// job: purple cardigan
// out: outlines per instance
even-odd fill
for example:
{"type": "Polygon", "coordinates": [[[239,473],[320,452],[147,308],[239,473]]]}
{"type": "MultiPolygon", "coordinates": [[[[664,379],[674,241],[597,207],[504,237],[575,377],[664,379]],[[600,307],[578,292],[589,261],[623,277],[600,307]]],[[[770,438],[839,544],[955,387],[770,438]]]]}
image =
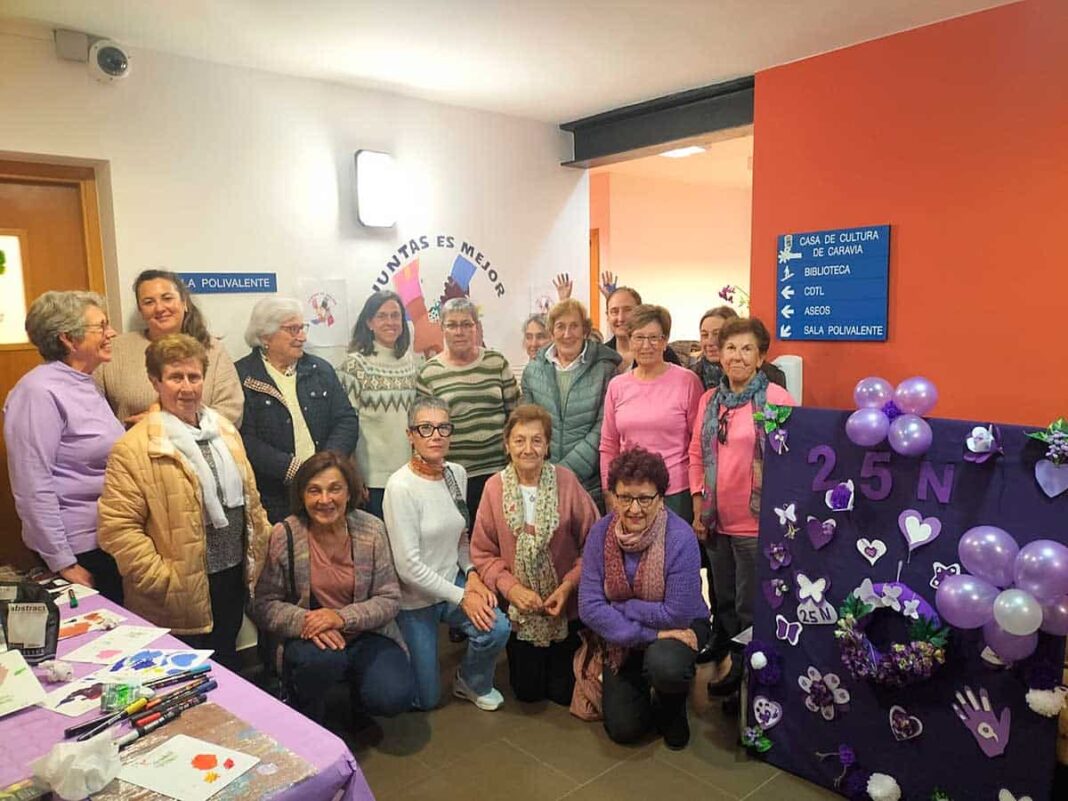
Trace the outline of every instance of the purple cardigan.
{"type": "MultiPolygon", "coordinates": [[[[694,619],[709,619],[709,610],[701,594],[699,545],[692,529],[684,520],[668,510],[665,550],[665,596],[663,602],[652,602],[635,599],[612,603],[606,599],[604,584],[604,542],[611,516],[604,517],[593,526],[588,535],[583,549],[582,570],[579,588],[579,615],[583,622],[610,643],[627,647],[645,646],[656,640],[658,631],[689,627],[694,619]]],[[[633,582],[641,553],[624,553],[624,567],[629,581],[633,582]]]]}

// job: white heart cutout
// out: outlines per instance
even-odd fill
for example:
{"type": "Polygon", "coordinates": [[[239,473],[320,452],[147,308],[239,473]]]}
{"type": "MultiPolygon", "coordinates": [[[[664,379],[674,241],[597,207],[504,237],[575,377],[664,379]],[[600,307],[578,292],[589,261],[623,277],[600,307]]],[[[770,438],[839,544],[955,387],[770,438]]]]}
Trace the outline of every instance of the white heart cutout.
{"type": "Polygon", "coordinates": [[[856,542],[856,547],[861,556],[873,566],[887,551],[887,547],[885,543],[878,539],[869,540],[866,538],[859,538],[856,542]]]}

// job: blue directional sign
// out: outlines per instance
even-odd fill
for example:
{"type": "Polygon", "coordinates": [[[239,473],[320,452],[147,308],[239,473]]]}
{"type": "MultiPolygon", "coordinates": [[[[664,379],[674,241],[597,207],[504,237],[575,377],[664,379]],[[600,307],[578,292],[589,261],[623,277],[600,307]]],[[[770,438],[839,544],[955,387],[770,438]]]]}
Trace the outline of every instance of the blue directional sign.
{"type": "Polygon", "coordinates": [[[177,274],[185,283],[191,293],[198,294],[231,293],[277,293],[276,273],[249,273],[183,272],[177,274]]]}
{"type": "Polygon", "coordinates": [[[883,341],[887,340],[888,280],[890,225],[786,234],[778,236],[776,333],[781,340],[858,340],[883,341]]]}

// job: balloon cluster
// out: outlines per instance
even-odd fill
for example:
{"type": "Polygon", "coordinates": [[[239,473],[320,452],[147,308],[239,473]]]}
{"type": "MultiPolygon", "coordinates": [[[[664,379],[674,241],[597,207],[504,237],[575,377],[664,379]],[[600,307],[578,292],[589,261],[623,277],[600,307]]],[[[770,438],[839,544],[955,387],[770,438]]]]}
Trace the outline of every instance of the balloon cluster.
{"type": "Polygon", "coordinates": [[[921,376],[905,379],[895,388],[882,377],[867,377],[858,382],[854,390],[854,399],[858,409],[846,421],[846,434],[853,443],[863,447],[872,447],[887,439],[894,451],[905,456],[918,456],[926,453],[932,442],[931,426],[920,416],[928,413],[937,402],[938,393],[934,383],[921,376]]]}
{"type": "Polygon", "coordinates": [[[993,526],[977,526],[965,532],[958,545],[958,555],[962,564],[972,574],[950,575],[943,578],[936,592],[936,609],[950,625],[962,629],[982,628],[986,644],[1005,662],[1018,661],[1031,655],[1037,646],[1039,630],[1057,636],[1068,636],[1068,547],[1052,540],[1037,540],[1020,548],[1009,532],[993,526]]]}

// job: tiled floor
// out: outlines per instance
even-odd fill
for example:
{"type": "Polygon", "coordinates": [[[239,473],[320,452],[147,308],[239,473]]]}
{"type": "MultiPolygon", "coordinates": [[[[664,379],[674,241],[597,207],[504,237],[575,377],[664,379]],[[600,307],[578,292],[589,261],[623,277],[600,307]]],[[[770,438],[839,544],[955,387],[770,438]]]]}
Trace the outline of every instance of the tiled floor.
{"type": "MultiPolygon", "coordinates": [[[[673,753],[657,738],[632,747],[617,746],[608,739],[599,723],[585,724],[552,703],[522,705],[510,695],[503,658],[498,671],[498,685],[507,701],[499,711],[488,714],[450,696],[441,708],[426,714],[409,714],[381,722],[381,736],[348,740],[378,801],[467,801],[471,799],[519,801],[646,801],[660,799],[700,799],[704,801],[827,801],[841,797],[784,773],[746,755],[736,744],[736,719],[725,717],[716,705],[690,711],[691,743],[687,749],[673,753]]],[[[445,643],[442,650],[443,676],[451,677],[463,646],[445,643]]]]}

